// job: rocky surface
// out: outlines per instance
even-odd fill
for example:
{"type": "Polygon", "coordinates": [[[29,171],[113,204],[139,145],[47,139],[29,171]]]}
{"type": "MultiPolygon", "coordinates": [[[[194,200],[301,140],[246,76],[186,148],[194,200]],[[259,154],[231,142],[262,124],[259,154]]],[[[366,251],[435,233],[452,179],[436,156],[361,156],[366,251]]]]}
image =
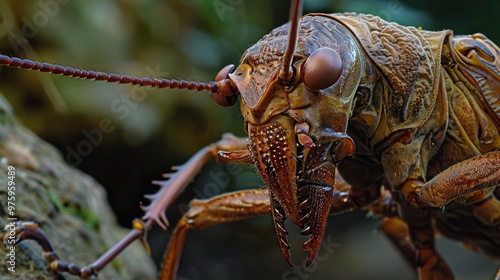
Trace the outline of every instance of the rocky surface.
{"type": "MultiPolygon", "coordinates": [[[[58,151],[25,128],[16,120],[12,109],[4,98],[0,95],[0,225],[3,229],[10,221],[7,202],[9,196],[7,189],[9,179],[7,175],[9,166],[15,167],[15,193],[10,195],[15,197],[15,206],[14,215],[20,220],[35,221],[47,235],[61,259],[81,266],[89,264],[95,260],[104,252],[126,234],[127,230],[118,226],[115,217],[107,203],[106,194],[103,189],[93,178],[66,164],[58,151]]],[[[78,279],[66,273],[58,274],[48,270],[41,247],[33,241],[25,241],[20,243],[15,253],[15,273],[9,272],[8,252],[4,246],[0,246],[0,279],[78,279]]],[[[99,273],[98,279],[154,279],[156,275],[154,265],[137,240],[117,258],[99,273]]]]}

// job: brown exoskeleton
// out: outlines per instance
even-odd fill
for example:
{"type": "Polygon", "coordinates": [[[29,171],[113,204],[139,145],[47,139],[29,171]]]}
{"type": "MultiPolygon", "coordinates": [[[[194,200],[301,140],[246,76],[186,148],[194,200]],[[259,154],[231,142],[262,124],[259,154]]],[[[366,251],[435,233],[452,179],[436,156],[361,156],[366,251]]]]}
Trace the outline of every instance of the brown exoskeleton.
{"type": "MultiPolygon", "coordinates": [[[[162,279],[174,278],[186,231],[195,228],[202,229],[217,223],[249,218],[258,215],[272,215],[282,252],[287,262],[291,264],[285,221],[288,217],[308,238],[302,246],[309,253],[306,263],[310,264],[318,253],[329,215],[355,209],[370,207],[388,223],[384,229],[388,235],[399,239],[410,238],[413,246],[398,247],[418,267],[420,279],[449,279],[454,277],[445,260],[439,256],[434,245],[435,229],[448,236],[492,257],[500,257],[498,240],[500,211],[496,188],[500,180],[499,125],[497,98],[500,91],[499,48],[481,34],[453,37],[450,31],[430,32],[386,22],[374,16],[349,14],[313,14],[300,18],[301,1],[293,1],[291,24],[276,29],[245,52],[238,67],[229,66],[221,70],[215,82],[207,83],[141,78],[76,70],[72,68],[0,56],[0,64],[76,77],[149,86],[211,91],[213,99],[222,106],[233,106],[241,94],[241,108],[249,140],[229,137],[203,149],[165,181],[157,182],[163,188],[152,196],[142,222],[135,222],[135,229],[111,252],[119,252],[129,243],[139,238],[154,222],[166,229],[168,223],[164,211],[206,160],[213,157],[226,161],[253,164],[268,188],[226,194],[207,200],[193,202],[190,209],[176,227],[162,272],[162,279]],[[404,221],[407,232],[401,236],[394,225],[393,221],[404,221]]],[[[86,277],[97,273],[112,258],[105,258],[83,269],[60,261],[49,249],[47,258],[54,269],[86,277]]],[[[33,238],[47,247],[48,240],[44,239],[32,223],[19,226],[20,239],[33,238]]]]}

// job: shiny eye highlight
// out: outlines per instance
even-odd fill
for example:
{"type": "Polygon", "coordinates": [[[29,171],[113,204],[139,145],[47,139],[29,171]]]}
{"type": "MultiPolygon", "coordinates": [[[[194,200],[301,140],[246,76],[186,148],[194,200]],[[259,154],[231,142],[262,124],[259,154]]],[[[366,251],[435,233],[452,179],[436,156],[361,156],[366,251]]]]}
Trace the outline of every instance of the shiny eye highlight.
{"type": "Polygon", "coordinates": [[[342,71],[342,61],[340,55],[334,50],[327,47],[316,49],[306,60],[302,66],[303,84],[309,88],[315,90],[321,90],[331,86],[340,78],[342,71]]]}

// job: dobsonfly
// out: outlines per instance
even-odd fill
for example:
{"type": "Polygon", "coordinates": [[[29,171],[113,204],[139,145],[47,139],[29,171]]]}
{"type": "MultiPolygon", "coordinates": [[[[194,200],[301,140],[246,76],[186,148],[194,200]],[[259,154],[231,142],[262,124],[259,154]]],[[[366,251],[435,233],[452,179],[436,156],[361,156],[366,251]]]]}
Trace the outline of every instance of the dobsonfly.
{"type": "MultiPolygon", "coordinates": [[[[498,230],[490,228],[497,225],[495,189],[497,178],[497,154],[478,155],[497,149],[495,93],[498,88],[497,46],[478,34],[471,38],[459,37],[447,42],[451,34],[446,31],[432,33],[388,23],[372,16],[347,14],[333,16],[317,14],[303,18],[302,25],[295,24],[279,29],[248,50],[242,64],[235,70],[230,67],[223,68],[216,79],[217,83],[179,83],[186,87],[210,90],[215,101],[223,106],[234,105],[237,93],[242,95],[242,113],[245,118],[245,129],[250,135],[249,142],[226,138],[216,144],[218,149],[208,148],[200,154],[210,154],[223,160],[254,164],[269,189],[235,193],[209,202],[194,202],[176,237],[182,239],[182,229],[197,223],[198,216],[207,220],[208,224],[220,222],[228,213],[215,212],[213,217],[202,211],[204,203],[214,206],[244,208],[248,211],[229,220],[272,212],[278,238],[285,259],[291,264],[284,221],[288,216],[308,237],[303,246],[308,251],[307,264],[311,264],[320,247],[328,214],[369,206],[384,219],[403,219],[410,223],[411,236],[417,248],[410,254],[422,267],[421,279],[437,279],[452,277],[452,273],[435,251],[429,206],[440,208],[457,199],[462,208],[447,208],[435,217],[441,231],[492,255],[497,254],[494,237],[498,230]],[[474,58],[474,51],[480,54],[478,61],[491,64],[487,68],[480,64],[473,66],[458,61],[474,58]],[[459,139],[470,144],[461,154],[453,153],[459,139]],[[453,227],[458,223],[457,219],[469,223],[468,232],[453,227]],[[303,29],[298,35],[298,50],[294,44],[295,28],[303,29]],[[353,188],[349,189],[337,174],[337,168],[353,188]],[[332,32],[326,37],[313,33],[317,29],[332,32]],[[381,185],[390,190],[391,195],[381,197],[381,185]],[[479,124],[467,122],[474,113],[480,119],[479,124]],[[479,182],[471,195],[465,195],[475,180],[479,182]],[[478,140],[465,137],[471,131],[477,131],[478,140]],[[453,84],[466,86],[457,88],[470,94],[450,90],[453,84]],[[457,185],[452,188],[438,189],[449,181],[457,185]],[[382,198],[391,201],[381,207],[376,203],[382,198]],[[491,89],[483,96],[474,91],[491,89]],[[308,41],[304,38],[311,33],[315,41],[308,41]],[[486,174],[492,178],[478,178],[477,174],[486,174]],[[451,98],[442,93],[449,91],[451,98]],[[463,52],[452,52],[453,48],[463,52]]],[[[166,181],[160,195],[155,197],[144,218],[148,227],[153,221],[165,227],[164,211],[167,205],[157,206],[165,200],[166,181]]],[[[166,267],[173,271],[183,242],[174,238],[166,267]]],[[[31,62],[1,56],[0,63],[15,67],[40,68],[31,62]]],[[[73,69],[42,64],[44,71],[74,73],[73,69]]],[[[293,21],[297,24],[301,1],[293,1],[293,21]]],[[[98,79],[133,80],[127,77],[110,76],[98,74],[98,79]]],[[[172,81],[153,82],[143,79],[142,84],[161,83],[169,87],[172,81]]],[[[137,239],[142,229],[138,224],[131,234],[137,239]]],[[[61,268],[75,274],[81,273],[62,264],[61,268]]],[[[94,272],[88,267],[80,275],[85,276],[94,272]]],[[[181,174],[190,168],[184,166],[177,171],[181,174]]],[[[25,225],[24,232],[37,231],[25,225]]]]}

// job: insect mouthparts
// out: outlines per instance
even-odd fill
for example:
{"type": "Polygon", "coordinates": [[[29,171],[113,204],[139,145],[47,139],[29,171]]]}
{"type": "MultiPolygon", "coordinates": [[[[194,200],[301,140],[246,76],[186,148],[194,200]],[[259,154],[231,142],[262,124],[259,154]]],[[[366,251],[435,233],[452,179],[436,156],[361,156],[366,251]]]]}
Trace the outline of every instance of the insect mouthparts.
{"type": "Polygon", "coordinates": [[[309,126],[306,122],[303,122],[295,124],[294,130],[297,137],[298,142],[303,146],[308,148],[312,148],[316,145],[315,144],[311,137],[308,135],[309,131],[309,126]]]}

